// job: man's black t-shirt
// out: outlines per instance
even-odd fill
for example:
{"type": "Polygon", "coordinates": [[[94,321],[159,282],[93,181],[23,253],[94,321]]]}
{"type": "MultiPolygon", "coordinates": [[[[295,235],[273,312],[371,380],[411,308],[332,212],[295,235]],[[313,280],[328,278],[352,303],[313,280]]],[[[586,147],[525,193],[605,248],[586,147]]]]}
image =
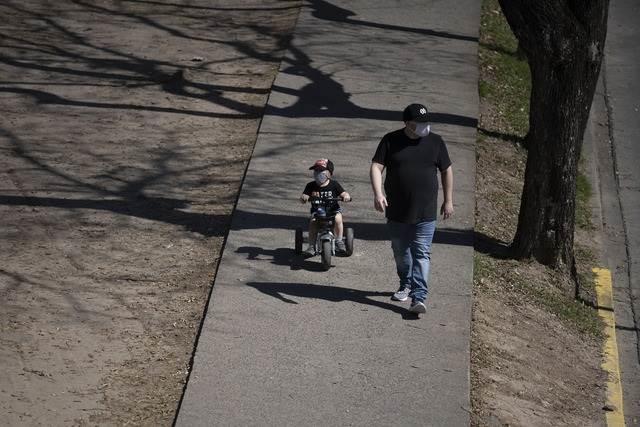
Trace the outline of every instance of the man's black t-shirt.
{"type": "MultiPolygon", "coordinates": [[[[328,184],[323,187],[319,185],[314,181],[309,182],[305,187],[303,194],[310,196],[314,193],[318,193],[315,195],[322,198],[337,198],[345,191],[338,181],[330,180],[328,184]]],[[[337,211],[340,207],[337,202],[329,202],[326,207],[330,210],[337,211]]],[[[313,205],[312,210],[313,212],[313,205]]]]}
{"type": "Polygon", "coordinates": [[[431,132],[425,137],[417,139],[411,139],[405,133],[403,128],[385,135],[379,144],[372,161],[384,165],[386,169],[386,175],[384,187],[388,204],[386,211],[386,217],[391,220],[404,223],[413,224],[420,222],[437,220],[437,199],[438,187],[437,172],[446,170],[451,164],[446,145],[440,136],[431,132]]]}

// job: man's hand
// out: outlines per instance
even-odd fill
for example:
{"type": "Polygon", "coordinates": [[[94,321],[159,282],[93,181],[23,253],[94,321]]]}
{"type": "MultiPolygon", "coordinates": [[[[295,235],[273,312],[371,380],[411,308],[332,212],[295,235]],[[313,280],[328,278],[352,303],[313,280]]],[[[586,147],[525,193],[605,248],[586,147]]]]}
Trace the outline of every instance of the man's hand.
{"type": "Polygon", "coordinates": [[[453,203],[449,201],[447,201],[442,204],[440,211],[441,214],[445,220],[449,218],[453,215],[454,212],[453,203]]]}
{"type": "Polygon", "coordinates": [[[380,212],[384,212],[388,204],[385,196],[378,196],[374,198],[374,206],[376,210],[380,212]]]}
{"type": "Polygon", "coordinates": [[[305,203],[309,200],[309,196],[306,194],[302,194],[300,198],[301,203],[305,203]]]}

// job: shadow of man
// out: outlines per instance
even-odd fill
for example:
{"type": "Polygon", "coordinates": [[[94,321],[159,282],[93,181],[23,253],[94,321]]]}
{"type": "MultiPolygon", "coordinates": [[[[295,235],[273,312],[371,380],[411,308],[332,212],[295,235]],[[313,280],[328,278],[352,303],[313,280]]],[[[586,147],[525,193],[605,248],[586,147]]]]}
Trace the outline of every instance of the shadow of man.
{"type": "Polygon", "coordinates": [[[247,285],[252,287],[265,294],[273,297],[289,304],[297,304],[299,303],[290,297],[318,299],[333,302],[338,302],[349,301],[367,306],[371,306],[392,311],[401,315],[403,319],[412,320],[418,319],[418,315],[410,312],[401,306],[373,299],[372,297],[389,297],[393,294],[390,292],[368,291],[342,287],[300,283],[264,282],[248,282],[247,285]]]}

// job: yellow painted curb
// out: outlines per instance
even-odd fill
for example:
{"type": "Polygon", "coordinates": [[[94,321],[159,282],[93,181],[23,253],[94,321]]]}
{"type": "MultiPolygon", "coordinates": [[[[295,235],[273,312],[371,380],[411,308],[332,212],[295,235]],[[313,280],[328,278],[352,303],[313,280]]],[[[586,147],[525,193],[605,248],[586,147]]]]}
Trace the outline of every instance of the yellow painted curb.
{"type": "Polygon", "coordinates": [[[606,412],[606,422],[609,427],[625,427],[623,407],[623,397],[620,376],[618,350],[616,337],[614,308],[612,290],[612,281],[610,269],[594,268],[593,271],[595,275],[598,311],[598,314],[605,324],[605,332],[604,355],[602,367],[608,374],[606,401],[607,407],[613,410],[606,412]]]}

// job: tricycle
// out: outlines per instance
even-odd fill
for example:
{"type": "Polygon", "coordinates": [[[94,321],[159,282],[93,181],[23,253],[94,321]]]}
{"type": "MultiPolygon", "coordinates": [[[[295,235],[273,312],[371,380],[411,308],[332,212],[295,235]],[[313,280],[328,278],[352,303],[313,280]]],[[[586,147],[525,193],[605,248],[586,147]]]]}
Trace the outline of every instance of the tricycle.
{"type": "MultiPolygon", "coordinates": [[[[338,212],[331,210],[330,206],[335,202],[344,200],[341,198],[324,198],[313,196],[308,199],[315,208],[312,214],[312,220],[317,222],[318,227],[315,245],[316,251],[321,257],[321,263],[324,270],[328,270],[331,266],[331,257],[336,254],[336,244],[337,238],[334,233],[335,217],[338,212]]],[[[346,256],[352,256],[354,247],[354,228],[344,227],[344,236],[345,250],[343,254],[346,256]]],[[[299,226],[295,231],[295,250],[296,254],[301,254],[304,241],[303,229],[299,226]]]]}

